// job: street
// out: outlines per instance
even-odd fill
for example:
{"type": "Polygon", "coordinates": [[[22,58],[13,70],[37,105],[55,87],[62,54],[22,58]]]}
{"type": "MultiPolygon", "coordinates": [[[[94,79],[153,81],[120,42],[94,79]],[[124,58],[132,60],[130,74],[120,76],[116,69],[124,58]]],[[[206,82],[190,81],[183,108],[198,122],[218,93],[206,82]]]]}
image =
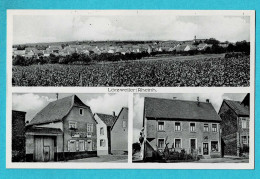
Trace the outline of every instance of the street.
{"type": "Polygon", "coordinates": [[[127,163],[128,159],[128,156],[126,155],[105,155],[103,156],[93,157],[80,159],[72,160],[67,161],[70,162],[78,162],[82,163],[89,162],[100,162],[117,163],[127,163]]]}
{"type": "Polygon", "coordinates": [[[247,158],[242,158],[231,156],[226,156],[223,158],[215,158],[205,159],[201,159],[198,161],[193,161],[196,163],[248,163],[249,161],[249,159],[247,158]]]}

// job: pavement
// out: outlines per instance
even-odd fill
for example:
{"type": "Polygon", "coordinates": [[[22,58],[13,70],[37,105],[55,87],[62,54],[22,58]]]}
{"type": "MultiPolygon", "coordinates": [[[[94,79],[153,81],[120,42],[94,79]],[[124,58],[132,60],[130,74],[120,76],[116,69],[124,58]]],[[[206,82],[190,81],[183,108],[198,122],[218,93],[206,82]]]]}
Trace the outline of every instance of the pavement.
{"type": "Polygon", "coordinates": [[[105,155],[103,156],[93,157],[80,159],[72,160],[67,161],[70,162],[77,162],[81,163],[92,162],[98,163],[99,162],[104,163],[108,162],[109,163],[127,163],[128,161],[128,156],[126,155],[105,155]]]}
{"type": "Polygon", "coordinates": [[[196,163],[249,163],[249,159],[248,158],[244,158],[232,156],[225,156],[222,158],[213,158],[205,159],[201,159],[197,161],[193,161],[196,163]]]}

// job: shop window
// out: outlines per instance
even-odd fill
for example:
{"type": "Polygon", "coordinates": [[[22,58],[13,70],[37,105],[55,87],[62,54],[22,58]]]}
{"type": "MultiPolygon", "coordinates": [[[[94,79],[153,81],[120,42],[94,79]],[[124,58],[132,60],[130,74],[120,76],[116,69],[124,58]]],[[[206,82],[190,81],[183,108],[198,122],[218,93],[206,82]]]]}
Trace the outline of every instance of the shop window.
{"type": "Polygon", "coordinates": [[[211,141],[211,151],[214,152],[218,152],[218,141],[211,141]]]}
{"type": "Polygon", "coordinates": [[[79,140],[79,151],[84,151],[85,150],[84,145],[84,140],[79,140]]]}

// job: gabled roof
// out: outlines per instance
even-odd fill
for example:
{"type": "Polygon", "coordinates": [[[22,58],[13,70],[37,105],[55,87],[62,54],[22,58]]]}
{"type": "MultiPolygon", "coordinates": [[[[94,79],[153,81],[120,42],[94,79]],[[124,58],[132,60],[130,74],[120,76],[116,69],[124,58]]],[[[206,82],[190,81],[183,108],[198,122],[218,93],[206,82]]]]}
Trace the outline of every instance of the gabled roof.
{"type": "Polygon", "coordinates": [[[54,122],[62,121],[65,116],[68,115],[68,114],[73,106],[80,106],[89,108],[90,107],[86,105],[75,95],[73,95],[51,102],[38,113],[36,115],[30,122],[28,125],[42,124],[54,122]]]}
{"type": "Polygon", "coordinates": [[[224,102],[239,116],[249,116],[249,108],[241,104],[241,102],[237,101],[223,99],[225,100],[222,102],[224,102]]]}
{"type": "Polygon", "coordinates": [[[196,47],[199,48],[203,48],[208,45],[205,43],[201,43],[196,47]]]}
{"type": "Polygon", "coordinates": [[[122,108],[119,113],[111,128],[111,130],[112,130],[119,117],[124,109],[127,110],[128,110],[128,107],[122,107],[122,108]]]}
{"type": "Polygon", "coordinates": [[[115,121],[117,117],[118,116],[108,115],[109,114],[96,113],[97,116],[108,126],[112,126],[115,121]]]}
{"type": "Polygon", "coordinates": [[[189,120],[196,120],[217,121],[221,121],[221,119],[218,115],[211,103],[205,102],[201,102],[200,101],[199,106],[196,101],[192,101],[176,100],[169,99],[155,98],[145,97],[144,104],[144,115],[145,117],[156,118],[168,119],[189,120]]]}

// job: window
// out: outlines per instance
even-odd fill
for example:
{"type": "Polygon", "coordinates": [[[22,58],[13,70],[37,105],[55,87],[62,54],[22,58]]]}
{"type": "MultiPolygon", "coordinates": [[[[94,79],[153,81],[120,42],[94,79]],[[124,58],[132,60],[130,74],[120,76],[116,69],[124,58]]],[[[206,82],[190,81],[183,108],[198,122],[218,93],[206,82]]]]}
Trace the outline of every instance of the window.
{"type": "Polygon", "coordinates": [[[241,120],[242,124],[242,128],[247,128],[247,122],[246,118],[242,118],[241,120]]]}
{"type": "Polygon", "coordinates": [[[175,148],[181,148],[181,139],[175,139],[175,148]]]}
{"type": "Polygon", "coordinates": [[[76,129],[77,127],[77,122],[69,121],[69,129],[76,129]]]}
{"type": "Polygon", "coordinates": [[[212,132],[217,132],[217,124],[212,124],[212,132]]]}
{"type": "Polygon", "coordinates": [[[164,148],[164,139],[158,139],[158,148],[164,148]]]}
{"type": "Polygon", "coordinates": [[[93,132],[93,124],[87,124],[87,132],[93,132]]]}
{"type": "Polygon", "coordinates": [[[72,152],[76,152],[77,149],[76,145],[76,141],[75,140],[71,140],[69,141],[68,142],[68,151],[72,152]]]}
{"type": "Polygon", "coordinates": [[[195,123],[190,123],[190,132],[195,132],[195,123]]]}
{"type": "Polygon", "coordinates": [[[85,150],[84,145],[84,140],[79,140],[79,151],[84,151],[85,150]]]}
{"type": "Polygon", "coordinates": [[[104,135],[104,128],[102,126],[100,129],[100,135],[104,135]]]}
{"type": "Polygon", "coordinates": [[[211,141],[211,151],[214,152],[218,152],[218,141],[211,141]]]}
{"type": "Polygon", "coordinates": [[[100,141],[100,147],[105,147],[105,141],[106,140],[102,139],[100,141]]]}
{"type": "Polygon", "coordinates": [[[175,122],[175,131],[181,131],[181,126],[180,122],[175,122]]]}
{"type": "Polygon", "coordinates": [[[241,136],[242,140],[242,144],[248,144],[247,136],[241,136]]]}
{"type": "Polygon", "coordinates": [[[204,132],[209,132],[209,124],[204,124],[204,132]]]}
{"type": "Polygon", "coordinates": [[[123,128],[126,128],[127,126],[127,125],[126,121],[123,121],[123,128]]]}
{"type": "Polygon", "coordinates": [[[164,122],[158,122],[158,131],[164,131],[164,122]]]}
{"type": "Polygon", "coordinates": [[[79,109],[79,113],[82,117],[84,114],[83,113],[83,109],[81,108],[79,109]]]}

